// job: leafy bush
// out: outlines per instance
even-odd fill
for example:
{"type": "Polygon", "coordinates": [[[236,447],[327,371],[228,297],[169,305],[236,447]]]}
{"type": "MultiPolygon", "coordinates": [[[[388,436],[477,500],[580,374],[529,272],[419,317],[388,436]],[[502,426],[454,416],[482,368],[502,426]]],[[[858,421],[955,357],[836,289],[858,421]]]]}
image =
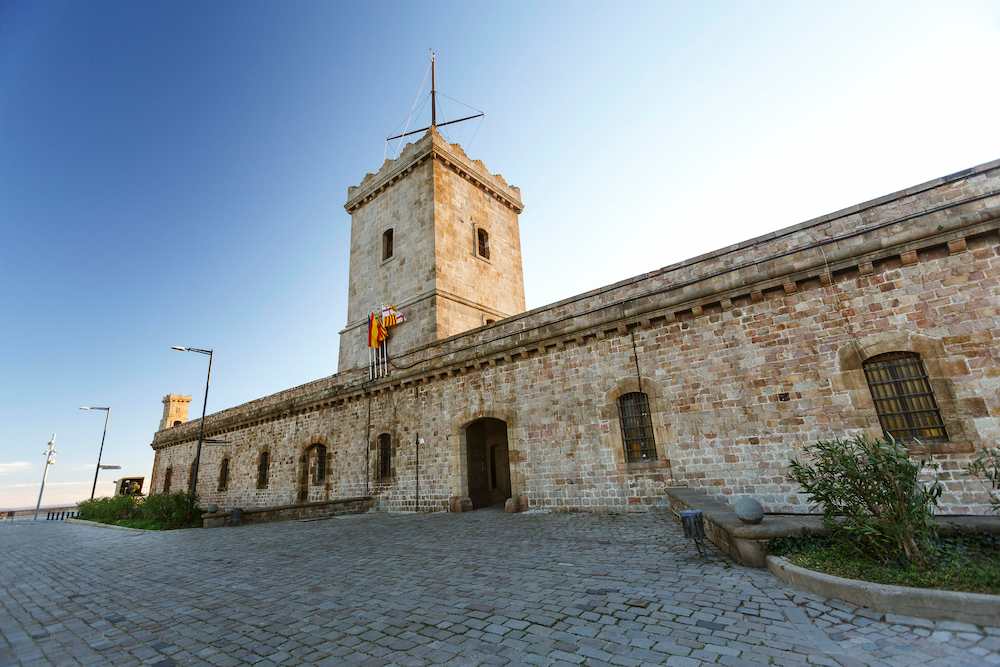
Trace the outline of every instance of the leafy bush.
{"type": "Polygon", "coordinates": [[[79,518],[104,523],[154,529],[174,529],[197,525],[200,521],[201,512],[197,507],[197,497],[185,492],[166,494],[155,494],[144,499],[133,496],[114,496],[85,501],[79,504],[79,518]]]}
{"type": "Polygon", "coordinates": [[[1000,449],[984,449],[972,462],[967,468],[968,474],[975,477],[984,478],[990,482],[990,501],[994,512],[1000,513],[1000,449]]]}
{"type": "Polygon", "coordinates": [[[926,565],[929,552],[934,548],[935,528],[932,515],[943,489],[936,479],[925,485],[920,480],[921,471],[929,465],[911,460],[905,447],[894,440],[870,439],[861,435],[849,439],[821,441],[805,449],[812,463],[793,460],[790,465],[790,474],[811,500],[822,508],[824,521],[835,541],[877,561],[900,560],[921,567],[926,565]]]}
{"type": "Polygon", "coordinates": [[[112,496],[84,501],[79,504],[79,518],[104,523],[114,523],[121,520],[132,519],[138,511],[139,501],[135,496],[112,496]]]}
{"type": "Polygon", "coordinates": [[[187,492],[178,492],[174,493],[149,495],[141,504],[141,518],[158,523],[163,529],[171,529],[185,527],[195,524],[200,520],[201,511],[197,508],[197,497],[187,492]]]}

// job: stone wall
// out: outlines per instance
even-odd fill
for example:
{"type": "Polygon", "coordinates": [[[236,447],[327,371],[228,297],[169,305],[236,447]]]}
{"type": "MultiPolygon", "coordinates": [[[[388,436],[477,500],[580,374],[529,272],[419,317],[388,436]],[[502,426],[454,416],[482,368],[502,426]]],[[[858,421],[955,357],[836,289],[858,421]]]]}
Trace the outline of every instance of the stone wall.
{"type": "MultiPolygon", "coordinates": [[[[425,438],[419,454],[420,509],[445,509],[450,497],[468,495],[463,428],[478,417],[495,417],[508,423],[512,493],[526,495],[532,507],[564,509],[628,509],[661,502],[666,485],[691,485],[722,497],[753,493],[771,510],[805,510],[786,474],[787,461],[816,439],[865,430],[875,436],[881,431],[859,364],[884,351],[907,350],[921,353],[951,439],[913,452],[942,464],[946,512],[986,512],[986,493],[959,472],[976,450],[1000,440],[1000,161],[935,181],[477,329],[400,355],[389,379],[367,384],[359,374],[343,373],[210,416],[206,430],[232,444],[206,448],[199,485],[207,499],[223,506],[255,507],[296,502],[303,450],[319,437],[331,448],[329,498],[373,494],[380,508],[416,508],[416,436],[425,438]],[[639,389],[649,394],[658,461],[639,464],[625,462],[616,398],[639,389]],[[394,440],[393,476],[389,481],[374,482],[374,441],[384,431],[394,440]],[[255,489],[257,455],[267,447],[274,459],[269,488],[255,489]],[[234,458],[229,491],[211,492],[223,451],[234,458]]],[[[164,467],[172,464],[175,489],[184,480],[197,434],[197,420],[156,434],[153,489],[161,489],[164,467]]]]}

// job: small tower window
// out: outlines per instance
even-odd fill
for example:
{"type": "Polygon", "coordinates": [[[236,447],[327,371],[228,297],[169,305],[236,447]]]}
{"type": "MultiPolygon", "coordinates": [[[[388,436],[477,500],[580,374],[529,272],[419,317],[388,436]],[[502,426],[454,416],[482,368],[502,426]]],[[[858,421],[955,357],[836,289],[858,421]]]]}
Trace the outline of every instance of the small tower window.
{"type": "Polygon", "coordinates": [[[259,455],[258,465],[257,488],[260,489],[265,489],[268,487],[269,477],[269,452],[265,451],[259,455]]]}
{"type": "Polygon", "coordinates": [[[377,471],[379,480],[387,480],[391,478],[392,474],[392,449],[391,436],[387,433],[383,433],[378,436],[378,467],[377,471]]]}
{"type": "Polygon", "coordinates": [[[178,426],[182,424],[182,421],[180,420],[175,420],[172,425],[174,427],[178,426]]]}
{"type": "Polygon", "coordinates": [[[220,465],[218,484],[218,491],[226,491],[228,486],[229,472],[229,458],[224,458],[220,465]]]}
{"type": "Polygon", "coordinates": [[[311,475],[311,481],[313,485],[320,485],[325,482],[327,473],[327,448],[322,444],[317,443],[311,446],[308,453],[307,458],[311,475]]]}
{"type": "Polygon", "coordinates": [[[391,228],[384,231],[382,237],[382,260],[384,261],[389,259],[393,256],[394,250],[393,244],[394,238],[393,228],[392,230],[391,228]]]}
{"type": "Polygon", "coordinates": [[[477,228],[477,254],[484,259],[489,259],[490,257],[489,234],[485,229],[477,228]]]}

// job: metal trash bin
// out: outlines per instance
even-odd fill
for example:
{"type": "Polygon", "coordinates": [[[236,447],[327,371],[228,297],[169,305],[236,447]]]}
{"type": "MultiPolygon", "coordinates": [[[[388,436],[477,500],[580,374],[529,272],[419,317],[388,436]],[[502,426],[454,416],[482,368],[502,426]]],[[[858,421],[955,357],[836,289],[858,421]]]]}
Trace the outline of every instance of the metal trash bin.
{"type": "Polygon", "coordinates": [[[242,518],[241,515],[241,508],[233,508],[231,511],[229,525],[232,526],[240,526],[242,518]]]}
{"type": "Polygon", "coordinates": [[[702,543],[705,538],[703,510],[684,510],[680,512],[680,516],[684,534],[686,538],[693,540],[700,555],[704,555],[702,549],[702,543]]]}

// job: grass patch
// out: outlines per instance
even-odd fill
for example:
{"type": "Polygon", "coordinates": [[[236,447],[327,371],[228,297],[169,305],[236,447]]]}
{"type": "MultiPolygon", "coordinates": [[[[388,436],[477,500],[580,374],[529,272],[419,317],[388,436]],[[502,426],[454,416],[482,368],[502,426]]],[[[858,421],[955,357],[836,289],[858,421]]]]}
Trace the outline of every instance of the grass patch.
{"type": "Polygon", "coordinates": [[[832,575],[878,583],[913,587],[996,594],[1000,594],[1000,537],[993,535],[964,535],[939,538],[929,554],[928,565],[924,568],[900,561],[876,561],[863,555],[849,546],[826,537],[805,536],[775,539],[769,545],[770,553],[787,559],[795,565],[832,575]]]}
{"type": "Polygon", "coordinates": [[[136,519],[125,519],[114,521],[112,525],[149,530],[167,530],[169,528],[160,522],[150,519],[134,518],[136,519]]]}

